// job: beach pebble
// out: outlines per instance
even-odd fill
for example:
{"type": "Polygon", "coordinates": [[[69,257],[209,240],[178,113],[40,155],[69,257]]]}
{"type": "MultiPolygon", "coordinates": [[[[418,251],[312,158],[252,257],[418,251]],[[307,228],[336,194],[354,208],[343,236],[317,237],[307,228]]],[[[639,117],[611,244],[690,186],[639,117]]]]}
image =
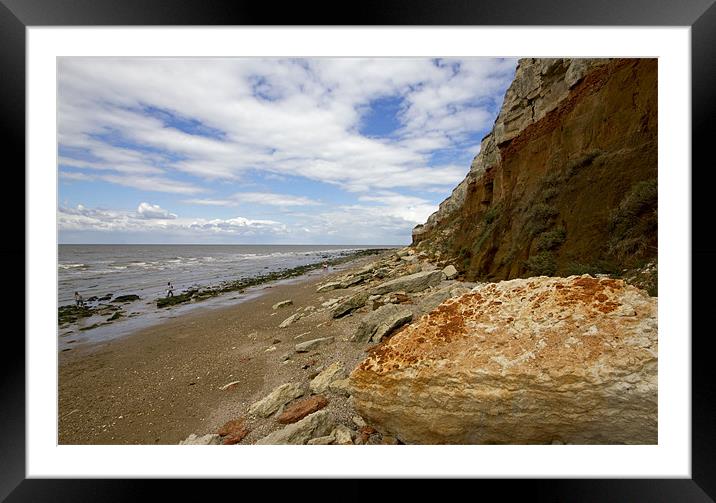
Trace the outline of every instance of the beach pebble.
{"type": "Polygon", "coordinates": [[[285,300],[277,303],[272,306],[272,309],[275,310],[288,306],[293,305],[293,301],[289,299],[290,300],[285,300]]]}

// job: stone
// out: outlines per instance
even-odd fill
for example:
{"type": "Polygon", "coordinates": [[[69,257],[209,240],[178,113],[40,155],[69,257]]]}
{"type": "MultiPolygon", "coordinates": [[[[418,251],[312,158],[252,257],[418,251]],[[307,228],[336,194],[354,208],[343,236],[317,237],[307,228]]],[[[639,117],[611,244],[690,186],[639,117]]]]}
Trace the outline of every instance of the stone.
{"type": "Polygon", "coordinates": [[[284,320],[279,326],[279,328],[285,328],[294,323],[300,319],[304,316],[304,314],[299,312],[292,315],[284,320]]]}
{"type": "Polygon", "coordinates": [[[332,298],[327,301],[322,303],[321,306],[323,307],[327,307],[327,308],[332,306],[339,302],[341,299],[332,298]]]}
{"type": "Polygon", "coordinates": [[[419,292],[429,287],[437,285],[442,279],[442,271],[425,271],[401,277],[383,283],[374,288],[370,293],[381,295],[396,291],[403,291],[407,293],[419,292]]]}
{"type": "Polygon", "coordinates": [[[368,292],[359,292],[340,303],[332,309],[331,313],[333,318],[339,318],[351,313],[351,312],[364,306],[368,298],[368,292]]]}
{"type": "Polygon", "coordinates": [[[300,445],[306,444],[310,439],[329,435],[333,428],[333,419],[327,411],[323,409],[309,415],[297,422],[289,425],[280,430],[274,432],[256,442],[257,445],[281,445],[285,444],[300,445]]]}
{"type": "Polygon", "coordinates": [[[222,426],[216,433],[222,437],[224,437],[221,442],[225,445],[233,445],[240,442],[250,431],[246,426],[244,417],[239,419],[229,421],[222,426]]]}
{"type": "Polygon", "coordinates": [[[277,417],[277,421],[282,424],[289,424],[294,423],[302,419],[308,415],[321,409],[328,405],[329,401],[322,395],[315,395],[300,400],[288,407],[277,417]]]}
{"type": "Polygon", "coordinates": [[[329,445],[335,442],[335,436],[332,434],[327,436],[319,437],[308,440],[307,445],[329,445]]]}
{"type": "Polygon", "coordinates": [[[447,265],[442,271],[442,272],[445,276],[445,278],[449,280],[453,279],[457,276],[458,272],[456,268],[452,265],[447,265]]]}
{"type": "Polygon", "coordinates": [[[350,375],[355,411],[382,434],[395,436],[410,444],[549,444],[556,439],[569,444],[655,444],[657,440],[657,299],[623,281],[582,275],[565,278],[538,277],[478,285],[470,293],[451,299],[373,350],[350,375]]]}
{"type": "Polygon", "coordinates": [[[349,380],[348,378],[344,379],[340,379],[332,381],[329,385],[329,390],[332,392],[344,395],[345,396],[350,396],[352,393],[349,380]]]}
{"type": "Polygon", "coordinates": [[[359,428],[361,428],[367,426],[367,424],[363,418],[359,416],[353,416],[352,419],[353,423],[359,428]]]}
{"type": "Polygon", "coordinates": [[[318,293],[332,290],[336,289],[341,288],[341,283],[342,282],[339,281],[335,282],[330,282],[319,286],[316,291],[318,293]]]}
{"type": "Polygon", "coordinates": [[[303,353],[311,351],[321,346],[334,342],[334,336],[319,338],[306,341],[295,345],[295,351],[299,353],[303,353]]]}
{"type": "Polygon", "coordinates": [[[281,407],[294,399],[303,395],[304,391],[298,384],[292,383],[286,383],[276,388],[268,395],[261,400],[253,404],[249,409],[249,414],[256,415],[263,417],[267,417],[274,413],[281,407]]]}
{"type": "Polygon", "coordinates": [[[342,281],[341,280],[340,287],[341,289],[345,289],[350,287],[361,283],[365,281],[366,277],[364,276],[358,276],[356,275],[342,281]]]}
{"type": "Polygon", "coordinates": [[[309,384],[309,390],[313,393],[322,393],[329,389],[329,386],[332,382],[345,376],[345,369],[342,362],[339,361],[332,364],[317,375],[309,384]]]}
{"type": "Polygon", "coordinates": [[[357,342],[377,342],[397,328],[401,327],[412,320],[413,314],[409,309],[393,304],[386,304],[365,316],[358,326],[350,341],[357,342]]]}
{"type": "Polygon", "coordinates": [[[292,305],[293,305],[293,301],[291,300],[285,300],[277,303],[272,306],[272,309],[275,310],[292,305]]]}
{"type": "Polygon", "coordinates": [[[200,437],[195,434],[191,434],[186,440],[180,441],[179,445],[218,445],[221,443],[221,439],[219,435],[215,434],[207,434],[200,437]]]}
{"type": "Polygon", "coordinates": [[[333,435],[335,438],[335,444],[340,445],[353,445],[352,432],[349,428],[343,425],[338,425],[333,431],[333,435]]]}

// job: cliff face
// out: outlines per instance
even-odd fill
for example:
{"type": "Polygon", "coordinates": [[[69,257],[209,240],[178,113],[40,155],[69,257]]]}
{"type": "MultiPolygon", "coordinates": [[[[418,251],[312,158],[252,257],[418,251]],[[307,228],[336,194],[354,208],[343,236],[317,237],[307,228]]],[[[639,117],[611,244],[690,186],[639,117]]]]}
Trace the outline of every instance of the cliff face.
{"type": "Polygon", "coordinates": [[[484,140],[467,176],[424,225],[417,226],[413,232],[413,245],[436,261],[454,264],[466,279],[499,280],[538,275],[561,275],[615,271],[640,266],[657,256],[657,59],[522,59],[492,131],[484,140]]]}

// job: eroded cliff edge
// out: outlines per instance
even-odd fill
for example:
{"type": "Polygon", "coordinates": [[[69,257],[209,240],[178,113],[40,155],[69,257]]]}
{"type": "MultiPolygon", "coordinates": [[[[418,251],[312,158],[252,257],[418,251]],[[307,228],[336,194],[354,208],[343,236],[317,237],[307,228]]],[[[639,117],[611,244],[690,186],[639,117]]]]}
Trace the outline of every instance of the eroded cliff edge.
{"type": "Polygon", "coordinates": [[[521,59],[491,133],[486,136],[466,178],[427,220],[413,230],[413,246],[439,263],[453,263],[465,279],[495,281],[528,276],[613,273],[643,266],[657,257],[657,59],[521,59]]]}

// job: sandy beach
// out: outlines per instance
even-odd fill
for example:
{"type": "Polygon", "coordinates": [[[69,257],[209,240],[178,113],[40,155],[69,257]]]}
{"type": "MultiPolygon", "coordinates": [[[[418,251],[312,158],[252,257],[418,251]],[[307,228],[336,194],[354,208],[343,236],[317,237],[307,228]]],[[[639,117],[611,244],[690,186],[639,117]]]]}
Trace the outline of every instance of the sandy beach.
{"type": "MultiPolygon", "coordinates": [[[[309,306],[318,307],[328,299],[350,294],[353,288],[316,294],[316,285],[340,276],[350,269],[360,267],[379,258],[374,256],[360,258],[324,272],[316,271],[288,284],[268,284],[260,288],[263,294],[256,298],[228,307],[194,311],[110,342],[78,346],[59,355],[59,444],[175,444],[192,434],[213,433],[226,422],[243,416],[249,406],[283,383],[305,381],[317,373],[317,369],[340,359],[349,370],[365,357],[365,345],[347,342],[358,321],[352,316],[334,320],[328,310],[310,314],[285,328],[278,328],[279,324],[292,314],[309,306]],[[282,357],[302,340],[334,336],[336,343],[308,353],[297,354],[285,363],[282,357]],[[293,300],[293,305],[273,310],[272,305],[288,299],[293,300]],[[236,381],[236,385],[224,390],[219,388],[236,381]]],[[[275,420],[264,420],[254,425],[242,443],[250,443],[281,427],[275,420]]],[[[351,418],[345,397],[328,392],[329,404],[326,409],[349,422],[351,418]]]]}

